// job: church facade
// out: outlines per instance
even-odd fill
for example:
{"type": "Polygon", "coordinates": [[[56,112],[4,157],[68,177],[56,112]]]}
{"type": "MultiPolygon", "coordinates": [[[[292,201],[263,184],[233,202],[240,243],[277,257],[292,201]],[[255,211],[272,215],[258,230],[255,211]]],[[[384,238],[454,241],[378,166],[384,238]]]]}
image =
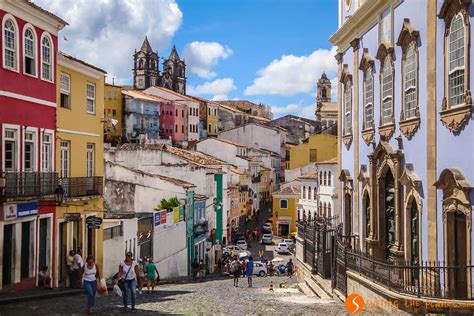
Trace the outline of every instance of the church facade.
{"type": "Polygon", "coordinates": [[[133,75],[133,83],[134,89],[140,90],[144,90],[150,87],[157,86],[163,87],[172,90],[181,94],[186,94],[186,65],[184,59],[180,58],[175,47],[174,46],[168,58],[164,60],[162,64],[163,68],[161,72],[160,72],[158,52],[154,52],[146,36],[139,51],[135,51],[133,56],[134,60],[133,75]]]}
{"type": "MultiPolygon", "coordinates": [[[[472,264],[474,250],[472,220],[474,169],[473,164],[474,132],[471,90],[474,52],[472,48],[474,13],[473,0],[373,1],[339,0],[339,30],[329,39],[337,47],[338,77],[339,193],[339,217],[342,221],[343,234],[350,239],[349,248],[395,269],[403,263],[419,273],[394,273],[389,277],[405,282],[405,291],[411,286],[417,285],[418,296],[458,299],[474,299],[472,264]],[[428,270],[419,269],[428,260],[437,263],[428,270]],[[423,283],[421,272],[431,275],[430,283],[423,283]]],[[[360,286],[374,281],[372,276],[364,275],[356,281],[360,286]]],[[[350,293],[352,281],[349,267],[347,274],[347,292],[350,293]]]]}

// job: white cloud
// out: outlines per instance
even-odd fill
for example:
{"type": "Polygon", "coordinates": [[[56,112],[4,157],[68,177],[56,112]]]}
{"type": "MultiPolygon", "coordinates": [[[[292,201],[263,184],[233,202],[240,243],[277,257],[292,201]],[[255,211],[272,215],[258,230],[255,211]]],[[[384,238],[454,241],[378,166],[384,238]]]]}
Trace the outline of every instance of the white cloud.
{"type": "Polygon", "coordinates": [[[236,89],[233,78],[223,78],[221,79],[217,79],[213,81],[204,83],[198,86],[194,86],[188,85],[187,89],[187,93],[191,95],[211,95],[213,100],[228,100],[228,94],[232,91],[236,89]]]}
{"type": "Polygon", "coordinates": [[[298,113],[298,116],[314,120],[316,119],[315,114],[315,104],[311,104],[311,105],[301,107],[298,113]]]}
{"type": "Polygon", "coordinates": [[[291,112],[293,112],[298,109],[299,105],[297,104],[292,103],[282,107],[276,106],[272,106],[271,108],[273,113],[278,116],[281,115],[287,114],[291,112]]]}
{"type": "Polygon", "coordinates": [[[202,78],[209,79],[214,78],[217,74],[211,70],[220,59],[226,59],[234,52],[229,47],[221,45],[220,43],[214,42],[201,42],[195,41],[186,45],[184,49],[183,55],[186,61],[188,71],[192,74],[195,74],[202,78]]]}
{"type": "Polygon", "coordinates": [[[306,56],[284,55],[279,60],[274,60],[267,66],[257,72],[259,76],[252,82],[254,83],[245,89],[245,95],[276,95],[289,96],[301,93],[314,93],[316,88],[316,82],[324,70],[330,77],[336,75],[337,71],[337,64],[335,58],[336,50],[334,47],[330,50],[326,49],[319,49],[306,56]]]}
{"type": "Polygon", "coordinates": [[[130,83],[132,76],[133,54],[135,49],[139,49],[146,34],[151,45],[154,50],[162,50],[168,47],[172,38],[181,25],[183,15],[175,0],[98,0],[94,1],[86,0],[35,0],[35,3],[65,19],[70,25],[60,32],[60,44],[59,49],[86,61],[107,71],[109,77],[115,77],[115,81],[120,84],[130,83]]]}
{"type": "Polygon", "coordinates": [[[332,79],[331,80],[331,87],[332,85],[331,96],[332,102],[337,102],[338,84],[338,78],[337,76],[332,79]]]}
{"type": "Polygon", "coordinates": [[[291,103],[285,106],[272,106],[272,112],[274,113],[275,117],[280,117],[288,114],[292,114],[298,116],[314,120],[315,118],[315,104],[312,104],[304,106],[303,107],[302,102],[298,102],[300,103],[291,103]]]}

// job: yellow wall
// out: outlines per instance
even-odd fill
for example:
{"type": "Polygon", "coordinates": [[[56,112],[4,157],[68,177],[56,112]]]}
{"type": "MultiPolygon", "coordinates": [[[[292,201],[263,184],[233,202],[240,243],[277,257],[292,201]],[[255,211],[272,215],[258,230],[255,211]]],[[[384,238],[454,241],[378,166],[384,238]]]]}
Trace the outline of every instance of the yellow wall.
{"type": "MultiPolygon", "coordinates": [[[[60,150],[61,141],[68,141],[70,154],[69,161],[69,177],[73,178],[80,177],[87,177],[86,153],[88,144],[94,144],[94,176],[104,177],[103,149],[104,145],[103,138],[104,92],[104,73],[69,59],[62,57],[57,69],[57,98],[58,102],[57,109],[57,118],[56,171],[61,172],[60,150]],[[64,108],[60,106],[60,73],[67,73],[70,77],[70,108],[64,108]],[[95,114],[87,113],[87,83],[95,83],[95,114]]],[[[91,195],[85,197],[70,199],[65,199],[62,205],[56,208],[57,248],[62,243],[67,246],[67,251],[73,250],[72,238],[74,223],[69,221],[66,225],[66,233],[62,235],[59,230],[60,224],[64,222],[64,213],[80,213],[81,233],[77,245],[83,249],[83,257],[86,258],[87,232],[85,221],[86,217],[94,215],[103,218],[103,196],[91,195]]],[[[103,224],[100,229],[94,230],[96,240],[94,244],[96,261],[101,267],[103,262],[103,224]]],[[[60,264],[58,259],[56,264],[60,264]]]]}
{"type": "MultiPolygon", "coordinates": [[[[283,216],[291,218],[289,229],[289,234],[296,231],[297,209],[297,203],[299,199],[299,195],[295,195],[291,196],[287,195],[273,195],[272,207],[273,217],[273,226],[272,230],[274,235],[279,235],[277,224],[278,218],[283,216]],[[280,199],[288,199],[288,209],[280,209],[280,199]]],[[[286,235],[281,237],[287,237],[286,235]]]]}
{"type": "Polygon", "coordinates": [[[337,137],[332,135],[324,134],[318,134],[310,137],[307,143],[302,144],[289,148],[290,152],[289,169],[301,168],[311,163],[310,160],[310,149],[317,149],[317,160],[314,162],[320,162],[329,160],[335,158],[337,154],[337,137]]]}
{"type": "Polygon", "coordinates": [[[115,128],[109,124],[104,126],[104,131],[107,130],[107,133],[104,132],[107,141],[120,141],[122,134],[122,103],[123,97],[121,91],[121,87],[108,84],[105,84],[104,93],[104,109],[105,107],[104,116],[105,118],[109,118],[117,120],[118,122],[115,128]]]}
{"type": "Polygon", "coordinates": [[[207,125],[206,127],[208,131],[208,136],[217,136],[218,132],[218,110],[217,106],[210,106],[208,103],[207,112],[207,125]],[[211,126],[211,131],[209,131],[209,123],[211,126]],[[209,112],[209,108],[210,110],[210,115],[209,112]]]}

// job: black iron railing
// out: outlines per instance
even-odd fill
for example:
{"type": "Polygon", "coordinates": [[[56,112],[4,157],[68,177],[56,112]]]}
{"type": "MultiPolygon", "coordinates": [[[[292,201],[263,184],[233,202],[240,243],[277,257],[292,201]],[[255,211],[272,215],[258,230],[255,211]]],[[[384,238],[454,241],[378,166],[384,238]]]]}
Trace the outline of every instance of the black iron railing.
{"type": "Polygon", "coordinates": [[[411,262],[399,262],[395,263],[374,258],[362,252],[351,250],[346,250],[346,260],[347,268],[395,292],[400,292],[419,297],[426,297],[446,299],[474,300],[473,271],[474,267],[470,261],[459,265],[449,264],[439,261],[434,262],[426,261],[415,264],[411,262]]]}
{"type": "Polygon", "coordinates": [[[62,187],[64,191],[64,198],[82,197],[98,195],[103,195],[103,177],[99,176],[93,177],[80,177],[60,178],[59,183],[62,187]]]}
{"type": "Polygon", "coordinates": [[[5,187],[0,189],[0,197],[5,198],[37,197],[53,195],[58,183],[57,173],[51,172],[0,172],[0,178],[3,178],[5,183],[5,187]]]}

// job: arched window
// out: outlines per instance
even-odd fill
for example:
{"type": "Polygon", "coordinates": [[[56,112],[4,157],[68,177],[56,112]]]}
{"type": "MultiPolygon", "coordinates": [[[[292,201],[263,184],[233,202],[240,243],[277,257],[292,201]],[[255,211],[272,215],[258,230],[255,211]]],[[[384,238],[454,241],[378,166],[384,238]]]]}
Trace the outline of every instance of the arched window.
{"type": "Polygon", "coordinates": [[[3,67],[14,70],[18,70],[18,62],[17,58],[18,54],[18,37],[16,24],[12,18],[5,18],[3,24],[3,67]]]}
{"type": "Polygon", "coordinates": [[[37,53],[36,44],[36,35],[33,28],[29,26],[25,26],[24,34],[23,38],[24,42],[23,46],[24,46],[23,50],[24,54],[24,73],[29,75],[36,76],[37,63],[36,62],[36,51],[37,53]]]}
{"type": "Polygon", "coordinates": [[[348,79],[344,84],[344,134],[348,134],[352,133],[352,82],[348,79]]]}
{"type": "Polygon", "coordinates": [[[323,205],[321,201],[319,203],[319,212],[318,212],[321,217],[323,213],[323,205]]]}
{"type": "Polygon", "coordinates": [[[411,42],[406,50],[405,56],[403,64],[404,66],[404,118],[407,119],[412,118],[416,116],[416,111],[417,99],[416,95],[417,75],[416,54],[415,47],[415,42],[411,42]]]}
{"type": "Polygon", "coordinates": [[[53,45],[49,35],[42,34],[41,45],[41,78],[44,80],[49,81],[53,81],[53,54],[52,56],[53,49],[53,45]]]}
{"type": "Polygon", "coordinates": [[[381,86],[382,90],[381,93],[382,97],[381,100],[382,114],[381,112],[382,118],[382,125],[392,123],[393,117],[393,73],[392,60],[390,55],[387,55],[383,60],[381,81],[381,86]]]}
{"type": "Polygon", "coordinates": [[[313,200],[316,201],[317,199],[317,191],[316,187],[314,187],[313,192],[313,200]]]}
{"type": "Polygon", "coordinates": [[[323,211],[324,217],[327,217],[327,206],[326,202],[324,202],[323,207],[323,211]]]}
{"type": "Polygon", "coordinates": [[[373,116],[373,101],[374,97],[373,90],[373,67],[368,67],[364,72],[364,124],[363,129],[365,130],[373,127],[374,123],[373,116]]]}
{"type": "Polygon", "coordinates": [[[331,173],[329,170],[328,175],[328,186],[329,186],[333,185],[331,183],[332,181],[331,176],[332,178],[331,173]]]}
{"type": "Polygon", "coordinates": [[[331,215],[332,211],[331,203],[328,203],[327,213],[327,217],[329,218],[333,215],[331,215]]]}
{"type": "Polygon", "coordinates": [[[308,200],[311,200],[312,196],[312,190],[311,192],[312,189],[309,185],[308,190],[308,200]]]}
{"type": "Polygon", "coordinates": [[[322,185],[323,184],[322,180],[323,182],[322,175],[322,171],[320,171],[319,174],[319,184],[322,185]]]}
{"type": "Polygon", "coordinates": [[[448,45],[448,104],[450,108],[464,103],[465,77],[464,75],[466,62],[465,59],[465,26],[462,14],[458,13],[453,19],[449,28],[448,45]]]}
{"type": "Polygon", "coordinates": [[[323,185],[326,186],[327,184],[327,175],[326,171],[324,171],[323,180],[323,185]]]}
{"type": "Polygon", "coordinates": [[[302,199],[306,199],[306,188],[307,187],[303,186],[302,199]]]}

